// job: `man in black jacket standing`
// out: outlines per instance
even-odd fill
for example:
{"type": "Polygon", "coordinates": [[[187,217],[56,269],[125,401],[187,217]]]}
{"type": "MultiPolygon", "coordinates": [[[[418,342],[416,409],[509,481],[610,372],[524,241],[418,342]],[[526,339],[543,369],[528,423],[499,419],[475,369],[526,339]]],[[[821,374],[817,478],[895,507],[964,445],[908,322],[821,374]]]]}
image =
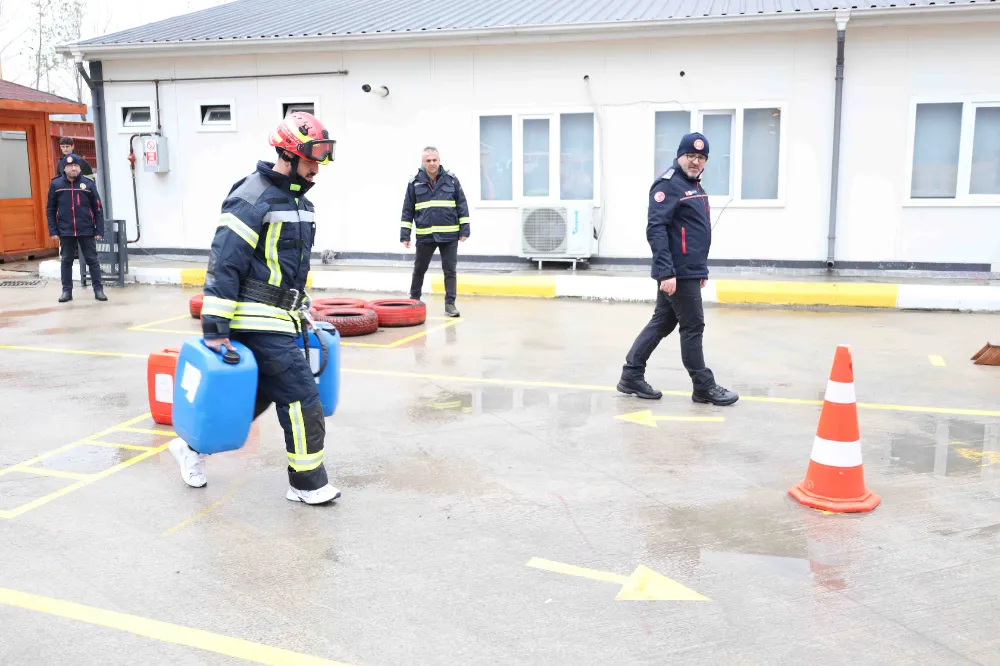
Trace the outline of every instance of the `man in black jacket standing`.
{"type": "Polygon", "coordinates": [[[63,157],[64,175],[52,179],[48,193],[47,218],[50,236],[54,239],[58,238],[60,245],[62,293],[58,301],[62,303],[72,300],[72,268],[77,246],[90,272],[96,300],[108,301],[103,289],[100,266],[97,255],[96,241],[102,238],[104,223],[101,202],[94,181],[81,177],[81,158],[74,153],[63,157]]]}
{"type": "Polygon", "coordinates": [[[445,315],[457,318],[460,314],[455,305],[457,286],[457,267],[458,242],[463,242],[470,236],[469,211],[466,197],[457,177],[440,166],[439,151],[430,145],[424,149],[422,156],[422,165],[415,176],[408,182],[402,211],[400,241],[408,249],[411,244],[411,231],[416,233],[416,255],[410,290],[411,299],[420,300],[424,276],[435,250],[440,249],[445,287],[445,315]]]}
{"type": "Polygon", "coordinates": [[[702,344],[704,317],[701,293],[709,274],[707,260],[711,243],[711,222],[708,196],[699,182],[709,155],[708,139],[698,132],[682,136],[674,163],[650,188],[646,236],[653,253],[652,276],[658,283],[657,302],[653,316],[629,350],[617,390],[646,399],[660,399],[663,393],[651,387],[644,378],[646,363],[658,344],[679,325],[680,329],[682,361],[693,382],[692,401],[723,406],[735,403],[739,395],[716,384],[713,373],[705,364],[702,344]]]}

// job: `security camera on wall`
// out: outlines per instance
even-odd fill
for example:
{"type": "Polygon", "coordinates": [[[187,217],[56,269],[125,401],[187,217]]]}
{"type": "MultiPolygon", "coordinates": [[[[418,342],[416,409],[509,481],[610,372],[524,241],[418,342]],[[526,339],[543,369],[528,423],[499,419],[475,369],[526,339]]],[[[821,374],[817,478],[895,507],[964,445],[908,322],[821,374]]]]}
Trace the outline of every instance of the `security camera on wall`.
{"type": "Polygon", "coordinates": [[[373,93],[382,97],[387,97],[389,94],[389,89],[385,86],[379,86],[373,89],[372,85],[366,84],[362,84],[362,91],[366,93],[373,93]]]}

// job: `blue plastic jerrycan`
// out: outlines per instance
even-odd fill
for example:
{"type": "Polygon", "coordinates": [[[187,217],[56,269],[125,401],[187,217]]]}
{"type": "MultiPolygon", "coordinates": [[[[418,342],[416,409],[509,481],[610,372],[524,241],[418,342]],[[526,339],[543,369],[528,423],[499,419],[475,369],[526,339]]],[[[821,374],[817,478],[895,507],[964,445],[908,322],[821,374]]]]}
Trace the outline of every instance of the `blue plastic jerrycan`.
{"type": "Polygon", "coordinates": [[[183,343],[177,362],[173,401],[173,426],[179,437],[198,453],[211,454],[241,448],[247,440],[252,422],[256,396],[258,372],[256,360],[250,349],[235,340],[231,342],[235,353],[223,347],[223,353],[216,352],[205,345],[202,337],[190,337],[183,343]]]}
{"type": "MultiPolygon", "coordinates": [[[[320,374],[315,378],[319,391],[324,414],[328,417],[333,415],[339,402],[340,364],[340,334],[329,322],[315,322],[315,329],[309,329],[309,360],[313,375],[320,374]],[[324,366],[324,358],[316,328],[322,336],[327,349],[326,362],[324,366]]],[[[296,344],[305,354],[303,337],[296,337],[296,344]]]]}

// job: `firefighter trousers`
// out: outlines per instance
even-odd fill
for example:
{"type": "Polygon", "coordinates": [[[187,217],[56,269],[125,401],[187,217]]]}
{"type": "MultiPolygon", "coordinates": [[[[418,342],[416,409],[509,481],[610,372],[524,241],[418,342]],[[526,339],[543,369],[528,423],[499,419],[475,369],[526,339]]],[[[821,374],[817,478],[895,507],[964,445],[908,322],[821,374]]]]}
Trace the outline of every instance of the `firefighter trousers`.
{"type": "Polygon", "coordinates": [[[293,337],[280,334],[256,332],[234,332],[231,337],[247,346],[253,352],[258,368],[258,383],[254,419],[260,416],[271,404],[275,404],[279,422],[284,431],[288,463],[289,486],[301,490],[316,490],[328,484],[328,477],[323,461],[325,433],[325,420],[317,386],[309,366],[293,337]]]}

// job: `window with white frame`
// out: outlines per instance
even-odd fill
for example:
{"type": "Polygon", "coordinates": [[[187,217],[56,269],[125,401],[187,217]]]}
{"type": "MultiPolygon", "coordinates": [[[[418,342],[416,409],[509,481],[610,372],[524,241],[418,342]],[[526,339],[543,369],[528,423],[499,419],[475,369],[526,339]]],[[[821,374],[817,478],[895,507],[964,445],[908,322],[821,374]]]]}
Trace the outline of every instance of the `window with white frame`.
{"type": "Polygon", "coordinates": [[[910,199],[917,200],[949,199],[960,200],[1000,196],[1000,101],[994,102],[947,102],[917,103],[915,107],[910,184],[910,199]]]}
{"type": "Polygon", "coordinates": [[[232,109],[230,105],[226,104],[220,104],[216,105],[201,105],[200,107],[202,122],[203,125],[228,125],[232,124],[232,109]]]}
{"type": "Polygon", "coordinates": [[[151,107],[147,106],[121,106],[122,118],[122,123],[124,127],[133,127],[146,126],[152,124],[152,114],[151,107]]]}
{"type": "Polygon", "coordinates": [[[282,103],[282,109],[283,117],[286,117],[288,114],[296,112],[303,112],[315,115],[315,105],[311,102],[293,102],[291,103],[282,103]]]}
{"type": "Polygon", "coordinates": [[[596,196],[595,123],[594,114],[589,112],[572,113],[481,115],[479,119],[480,147],[480,196],[482,201],[512,201],[516,199],[579,200],[593,200],[596,196]]]}
{"type": "Polygon", "coordinates": [[[747,106],[735,108],[695,108],[688,110],[674,110],[656,111],[654,119],[654,179],[670,167],[676,156],[676,150],[684,134],[695,131],[701,132],[708,138],[710,155],[702,178],[702,186],[709,195],[744,201],[774,201],[780,199],[782,139],[781,132],[781,108],[768,106],[747,106]]]}

